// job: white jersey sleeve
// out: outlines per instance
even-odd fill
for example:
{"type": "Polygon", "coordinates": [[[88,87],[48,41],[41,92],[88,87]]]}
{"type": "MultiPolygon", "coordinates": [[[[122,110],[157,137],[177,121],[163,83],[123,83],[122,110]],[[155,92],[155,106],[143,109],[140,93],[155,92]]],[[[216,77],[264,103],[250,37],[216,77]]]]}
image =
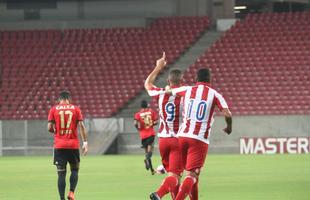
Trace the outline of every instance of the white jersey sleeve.
{"type": "Polygon", "coordinates": [[[229,108],[228,107],[227,103],[223,96],[219,93],[215,91],[215,102],[219,109],[221,110],[225,108],[229,108]]]}
{"type": "Polygon", "coordinates": [[[172,95],[175,96],[177,95],[184,96],[186,92],[190,87],[188,86],[184,86],[170,90],[172,91],[172,95]]]}
{"type": "Polygon", "coordinates": [[[165,90],[163,88],[153,87],[151,89],[147,90],[149,96],[154,97],[158,96],[162,94],[165,94],[165,90]]]}

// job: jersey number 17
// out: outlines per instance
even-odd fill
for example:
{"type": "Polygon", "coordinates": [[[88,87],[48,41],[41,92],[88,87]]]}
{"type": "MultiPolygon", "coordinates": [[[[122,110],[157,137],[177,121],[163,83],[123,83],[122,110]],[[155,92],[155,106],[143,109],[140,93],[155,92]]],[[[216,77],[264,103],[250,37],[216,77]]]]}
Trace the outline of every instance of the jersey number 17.
{"type": "Polygon", "coordinates": [[[60,126],[62,130],[59,132],[62,134],[69,134],[73,131],[70,130],[70,126],[72,121],[72,117],[73,115],[72,111],[68,110],[64,111],[62,109],[59,113],[60,119],[60,125],[62,126],[60,126]],[[68,116],[67,120],[65,120],[65,115],[69,115],[68,116]],[[66,130],[63,130],[64,129],[66,130]]]}

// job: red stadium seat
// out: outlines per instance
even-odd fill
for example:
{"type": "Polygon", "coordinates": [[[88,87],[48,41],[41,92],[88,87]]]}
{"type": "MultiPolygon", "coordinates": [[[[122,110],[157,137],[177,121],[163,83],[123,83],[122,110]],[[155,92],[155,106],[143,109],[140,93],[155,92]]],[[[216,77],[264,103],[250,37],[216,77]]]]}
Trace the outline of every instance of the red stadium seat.
{"type": "Polygon", "coordinates": [[[310,15],[309,11],[299,13],[285,13],[251,14],[243,21],[239,21],[229,30],[189,68],[185,76],[186,82],[193,83],[195,71],[206,64],[212,68],[213,78],[213,85],[222,92],[229,101],[232,102],[232,111],[238,115],[282,114],[309,114],[310,100],[310,95],[309,80],[310,75],[309,64],[310,60],[309,53],[309,39],[310,15]]]}
{"type": "Polygon", "coordinates": [[[114,114],[132,98],[143,89],[143,81],[147,72],[151,71],[154,61],[164,49],[169,49],[169,63],[174,62],[180,54],[186,50],[208,26],[209,22],[207,17],[170,17],[157,19],[148,28],[123,28],[101,29],[70,29],[62,31],[58,30],[12,31],[1,31],[0,50],[0,60],[2,68],[2,77],[1,94],[6,99],[2,101],[1,106],[9,109],[0,111],[0,118],[29,119],[46,119],[47,111],[57,100],[58,92],[64,89],[69,89],[74,97],[74,102],[81,106],[85,115],[96,117],[108,117],[114,114]],[[13,101],[17,103],[13,106],[8,103],[13,101]]]}

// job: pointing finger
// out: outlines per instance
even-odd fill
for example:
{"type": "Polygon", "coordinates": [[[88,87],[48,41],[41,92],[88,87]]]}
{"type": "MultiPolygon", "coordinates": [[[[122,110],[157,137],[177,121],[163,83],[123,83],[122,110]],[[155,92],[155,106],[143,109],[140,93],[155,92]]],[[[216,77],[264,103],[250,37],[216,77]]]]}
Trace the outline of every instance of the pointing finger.
{"type": "Polygon", "coordinates": [[[163,56],[161,56],[165,59],[166,59],[166,55],[164,51],[163,54],[163,56]]]}

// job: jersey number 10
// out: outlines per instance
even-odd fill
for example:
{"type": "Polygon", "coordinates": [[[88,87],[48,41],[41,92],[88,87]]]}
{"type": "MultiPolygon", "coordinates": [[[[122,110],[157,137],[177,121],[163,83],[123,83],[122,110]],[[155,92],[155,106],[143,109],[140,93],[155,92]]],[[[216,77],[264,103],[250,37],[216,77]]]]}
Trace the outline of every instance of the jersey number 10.
{"type": "Polygon", "coordinates": [[[196,113],[197,114],[193,117],[198,121],[202,121],[204,120],[206,116],[207,106],[207,102],[205,101],[200,101],[197,106],[196,111],[193,111],[194,101],[194,99],[192,99],[189,101],[188,108],[187,117],[188,119],[192,119],[191,116],[192,116],[192,112],[196,113]]]}

